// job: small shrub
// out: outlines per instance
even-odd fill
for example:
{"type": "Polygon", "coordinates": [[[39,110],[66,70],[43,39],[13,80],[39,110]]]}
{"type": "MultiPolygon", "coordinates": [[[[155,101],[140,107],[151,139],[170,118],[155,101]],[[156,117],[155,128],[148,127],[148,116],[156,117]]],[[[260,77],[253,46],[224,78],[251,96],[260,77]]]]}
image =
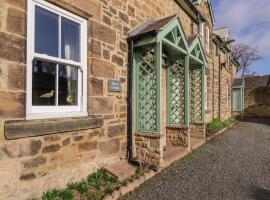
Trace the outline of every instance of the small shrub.
{"type": "Polygon", "coordinates": [[[117,178],[113,177],[114,176],[109,176],[105,170],[104,169],[100,169],[102,170],[99,170],[95,173],[92,174],[88,176],[87,180],[89,185],[93,187],[98,190],[102,189],[101,188],[106,186],[109,185],[117,183],[117,178]]]}
{"type": "Polygon", "coordinates": [[[104,195],[100,192],[98,191],[91,190],[87,192],[86,195],[87,199],[92,200],[101,200],[102,199],[104,195]]]}

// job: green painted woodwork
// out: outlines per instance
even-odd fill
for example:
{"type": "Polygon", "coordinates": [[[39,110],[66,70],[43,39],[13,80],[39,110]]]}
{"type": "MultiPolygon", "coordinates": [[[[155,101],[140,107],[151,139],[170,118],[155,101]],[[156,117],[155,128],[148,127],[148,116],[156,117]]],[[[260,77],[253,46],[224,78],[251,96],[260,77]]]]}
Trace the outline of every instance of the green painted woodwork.
{"type": "Polygon", "coordinates": [[[238,87],[234,87],[233,90],[233,111],[235,111],[240,112],[244,110],[244,87],[242,86],[238,87]]]}
{"type": "Polygon", "coordinates": [[[161,42],[157,42],[156,47],[156,61],[157,79],[157,99],[157,132],[161,134],[162,132],[162,54],[162,44],[161,42]]]}
{"type": "Polygon", "coordinates": [[[168,112],[167,119],[169,125],[177,125],[184,124],[184,115],[185,111],[184,107],[184,103],[185,97],[184,99],[185,90],[184,85],[185,87],[184,80],[184,66],[180,63],[182,63],[181,60],[176,60],[175,63],[170,63],[167,69],[167,92],[168,96],[167,100],[167,114],[168,112]]]}
{"type": "Polygon", "coordinates": [[[202,103],[202,95],[204,92],[203,93],[202,82],[202,67],[196,67],[198,68],[190,69],[190,81],[189,79],[190,85],[190,122],[195,123],[204,121],[203,120],[203,117],[202,119],[203,113],[203,108],[201,107],[204,107],[202,103]]]}
{"type": "Polygon", "coordinates": [[[137,70],[136,74],[137,78],[136,83],[137,87],[137,115],[136,119],[138,124],[137,125],[137,130],[143,132],[158,132],[159,128],[158,127],[158,116],[159,118],[158,109],[158,94],[159,96],[158,89],[158,72],[156,63],[157,61],[155,53],[156,53],[156,49],[155,45],[149,45],[151,46],[146,46],[136,49],[137,61],[136,59],[137,67],[136,65],[137,70]]]}
{"type": "Polygon", "coordinates": [[[203,123],[205,120],[205,86],[206,88],[205,83],[205,66],[202,66],[201,69],[201,119],[203,123]]]}
{"type": "Polygon", "coordinates": [[[134,47],[138,47],[148,45],[157,43],[156,42],[156,37],[152,36],[147,36],[145,37],[144,37],[141,39],[135,42],[134,47]]]}
{"type": "Polygon", "coordinates": [[[200,37],[198,35],[193,41],[189,48],[189,54],[191,59],[198,63],[203,65],[207,65],[207,60],[205,55],[204,52],[200,37]]]}
{"type": "Polygon", "coordinates": [[[190,111],[190,106],[189,89],[189,83],[190,85],[189,80],[189,59],[190,59],[188,55],[185,58],[185,79],[184,83],[185,85],[185,97],[184,104],[185,110],[184,112],[185,118],[184,122],[186,126],[189,126],[190,113],[189,109],[190,111]]]}

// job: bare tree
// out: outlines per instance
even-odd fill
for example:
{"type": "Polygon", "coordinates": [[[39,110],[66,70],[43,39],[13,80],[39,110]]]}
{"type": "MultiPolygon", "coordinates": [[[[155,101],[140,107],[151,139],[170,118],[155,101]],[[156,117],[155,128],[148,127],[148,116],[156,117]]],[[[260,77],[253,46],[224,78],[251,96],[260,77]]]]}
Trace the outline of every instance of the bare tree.
{"type": "Polygon", "coordinates": [[[261,59],[261,57],[257,49],[250,46],[246,44],[237,44],[232,47],[232,54],[234,58],[238,61],[240,65],[239,66],[237,69],[237,73],[241,73],[241,77],[242,77],[250,72],[249,71],[248,66],[249,68],[251,64],[261,59]]]}

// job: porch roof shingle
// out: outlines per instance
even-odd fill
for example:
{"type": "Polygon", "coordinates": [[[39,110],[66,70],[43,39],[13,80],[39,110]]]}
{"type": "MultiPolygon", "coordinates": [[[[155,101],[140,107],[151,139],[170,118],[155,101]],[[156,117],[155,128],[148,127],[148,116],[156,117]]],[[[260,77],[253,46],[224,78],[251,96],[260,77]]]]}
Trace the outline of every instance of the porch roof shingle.
{"type": "Polygon", "coordinates": [[[129,32],[128,37],[129,39],[133,39],[141,36],[146,34],[155,33],[158,31],[162,30],[167,24],[177,17],[177,15],[173,15],[156,21],[152,19],[149,19],[145,21],[141,24],[129,32]]]}

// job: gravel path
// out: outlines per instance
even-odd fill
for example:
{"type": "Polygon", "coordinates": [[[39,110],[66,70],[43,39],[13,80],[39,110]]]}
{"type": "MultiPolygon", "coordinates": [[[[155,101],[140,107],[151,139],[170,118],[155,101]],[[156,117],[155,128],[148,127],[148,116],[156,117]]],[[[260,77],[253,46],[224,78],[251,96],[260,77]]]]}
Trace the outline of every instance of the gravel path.
{"type": "Polygon", "coordinates": [[[200,148],[191,155],[181,160],[177,161],[168,168],[163,171],[136,190],[122,199],[163,200],[185,200],[189,199],[194,200],[239,200],[243,199],[266,200],[270,200],[270,119],[251,119],[248,121],[240,122],[222,135],[218,136],[207,144],[200,148]]]}

